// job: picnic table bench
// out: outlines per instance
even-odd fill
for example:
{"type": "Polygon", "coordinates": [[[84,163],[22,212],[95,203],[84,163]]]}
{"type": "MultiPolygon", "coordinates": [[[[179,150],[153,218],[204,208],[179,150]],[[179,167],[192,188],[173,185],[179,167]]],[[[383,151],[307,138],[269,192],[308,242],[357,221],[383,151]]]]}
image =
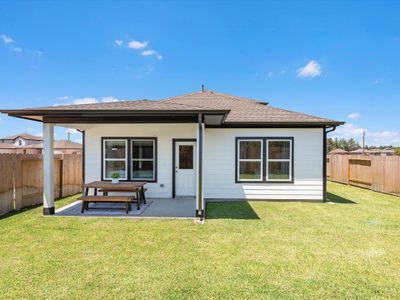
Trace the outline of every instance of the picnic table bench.
{"type": "Polygon", "coordinates": [[[82,201],[82,205],[81,212],[82,214],[86,208],[87,211],[89,208],[89,203],[96,203],[100,202],[113,203],[125,203],[125,210],[127,214],[128,214],[131,209],[131,203],[133,202],[134,198],[135,197],[125,196],[82,196],[77,199],[82,201]]]}

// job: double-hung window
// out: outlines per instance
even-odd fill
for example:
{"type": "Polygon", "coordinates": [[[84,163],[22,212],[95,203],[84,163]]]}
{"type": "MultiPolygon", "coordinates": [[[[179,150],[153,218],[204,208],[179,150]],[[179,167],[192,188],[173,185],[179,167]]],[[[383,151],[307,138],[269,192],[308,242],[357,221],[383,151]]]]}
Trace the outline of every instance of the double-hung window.
{"type": "Polygon", "coordinates": [[[120,179],[127,180],[127,157],[128,157],[127,153],[128,149],[127,140],[119,139],[104,139],[103,142],[103,178],[107,180],[111,179],[114,173],[118,174],[120,179]]]}
{"type": "Polygon", "coordinates": [[[244,138],[236,138],[236,151],[237,155],[236,160],[236,182],[293,182],[293,137],[283,138],[270,137],[244,138]]]}
{"type": "Polygon", "coordinates": [[[263,144],[263,140],[253,139],[241,139],[237,141],[238,145],[237,144],[238,149],[237,153],[238,157],[238,166],[237,170],[238,172],[237,176],[240,181],[263,181],[263,171],[262,173],[263,166],[262,162],[263,144]]]}
{"type": "Polygon", "coordinates": [[[131,180],[155,180],[155,140],[138,140],[132,139],[131,142],[132,155],[131,172],[131,180]]]}
{"type": "Polygon", "coordinates": [[[267,139],[267,170],[266,177],[267,181],[292,181],[292,139],[267,139]]]}
{"type": "Polygon", "coordinates": [[[108,180],[112,179],[113,174],[118,173],[119,179],[123,180],[138,181],[149,181],[153,182],[157,180],[157,138],[133,138],[127,137],[129,138],[103,138],[102,147],[103,147],[102,168],[103,171],[102,180],[108,180]]]}

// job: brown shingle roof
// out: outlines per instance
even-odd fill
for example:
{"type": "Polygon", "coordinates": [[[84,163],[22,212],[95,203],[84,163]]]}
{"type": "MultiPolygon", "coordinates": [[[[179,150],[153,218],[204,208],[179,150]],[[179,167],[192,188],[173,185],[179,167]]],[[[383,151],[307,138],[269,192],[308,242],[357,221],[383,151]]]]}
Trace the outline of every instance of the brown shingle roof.
{"type": "Polygon", "coordinates": [[[34,140],[39,141],[43,140],[43,138],[38,136],[31,135],[26,133],[20,133],[22,134],[18,134],[3,138],[0,139],[9,140],[14,140],[19,137],[26,140],[34,140]]]}
{"type": "Polygon", "coordinates": [[[225,122],[228,123],[260,123],[291,122],[295,123],[300,122],[335,122],[335,121],[295,112],[290,111],[273,107],[264,102],[252,99],[214,92],[212,91],[204,91],[171,98],[160,101],[162,102],[200,106],[211,109],[231,110],[230,111],[225,122]]]}
{"type": "Polygon", "coordinates": [[[13,144],[5,143],[0,143],[0,149],[8,149],[15,148],[17,147],[13,144]]]}
{"type": "MultiPolygon", "coordinates": [[[[231,124],[240,124],[244,123],[249,124],[269,123],[309,124],[317,124],[338,125],[343,123],[341,122],[277,108],[269,105],[265,102],[211,91],[202,91],[156,101],[148,100],[135,100],[114,102],[59,106],[37,108],[18,110],[14,110],[14,113],[29,115],[29,111],[37,113],[38,112],[78,112],[83,111],[87,112],[104,111],[110,112],[121,111],[127,112],[132,111],[145,111],[169,111],[173,112],[182,111],[207,111],[224,112],[228,113],[224,123],[231,124]]],[[[8,113],[13,111],[2,111],[8,113]]]]}
{"type": "MultiPolygon", "coordinates": [[[[82,148],[82,145],[78,143],[66,140],[56,140],[53,145],[54,149],[78,149],[82,148]]],[[[39,144],[34,144],[26,146],[24,147],[27,148],[39,148],[39,149],[43,148],[43,143],[37,143],[39,144]]]]}

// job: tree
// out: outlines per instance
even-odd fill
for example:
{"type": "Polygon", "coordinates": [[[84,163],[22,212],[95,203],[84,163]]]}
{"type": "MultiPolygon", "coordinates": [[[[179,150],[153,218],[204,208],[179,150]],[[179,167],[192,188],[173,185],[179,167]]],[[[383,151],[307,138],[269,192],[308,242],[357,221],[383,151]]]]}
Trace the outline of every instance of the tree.
{"type": "Polygon", "coordinates": [[[400,156],[400,148],[396,148],[395,151],[395,155],[400,156]]]}
{"type": "Polygon", "coordinates": [[[328,152],[329,152],[335,149],[342,149],[348,151],[352,151],[361,148],[360,144],[357,141],[352,138],[348,139],[350,140],[343,139],[345,138],[340,139],[336,138],[335,139],[329,138],[327,140],[327,147],[328,152]]]}

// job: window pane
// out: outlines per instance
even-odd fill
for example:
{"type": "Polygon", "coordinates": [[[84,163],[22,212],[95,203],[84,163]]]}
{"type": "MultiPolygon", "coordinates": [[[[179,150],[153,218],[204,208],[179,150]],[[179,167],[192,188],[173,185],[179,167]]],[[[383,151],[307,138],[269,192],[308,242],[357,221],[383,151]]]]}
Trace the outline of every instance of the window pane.
{"type": "Polygon", "coordinates": [[[126,150],[126,142],[124,141],[105,141],[105,157],[108,158],[125,158],[126,150]]]}
{"type": "Polygon", "coordinates": [[[132,154],[132,158],[135,159],[153,159],[153,153],[154,155],[153,146],[153,141],[143,141],[135,140],[137,141],[132,141],[133,149],[132,154]]]}
{"type": "Polygon", "coordinates": [[[133,161],[132,164],[132,178],[135,179],[154,179],[154,173],[153,168],[154,162],[152,161],[133,161]]]}
{"type": "Polygon", "coordinates": [[[239,142],[240,148],[240,158],[243,159],[260,159],[261,155],[261,141],[241,141],[239,142]]]}
{"type": "Polygon", "coordinates": [[[239,171],[239,179],[242,180],[249,180],[254,179],[252,180],[257,180],[261,179],[261,162],[242,162],[244,161],[240,162],[239,171]]]}
{"type": "Polygon", "coordinates": [[[268,179],[275,180],[289,180],[290,176],[289,172],[290,164],[289,162],[269,162],[268,165],[268,179]]]}
{"type": "Polygon", "coordinates": [[[179,148],[179,169],[193,169],[193,146],[189,145],[180,145],[179,148]]]}
{"type": "Polygon", "coordinates": [[[268,158],[271,159],[290,159],[290,141],[269,141],[268,146],[268,158]]]}
{"type": "Polygon", "coordinates": [[[105,178],[112,178],[112,174],[116,172],[119,174],[120,178],[122,178],[126,179],[125,165],[125,161],[105,161],[105,178]]]}

